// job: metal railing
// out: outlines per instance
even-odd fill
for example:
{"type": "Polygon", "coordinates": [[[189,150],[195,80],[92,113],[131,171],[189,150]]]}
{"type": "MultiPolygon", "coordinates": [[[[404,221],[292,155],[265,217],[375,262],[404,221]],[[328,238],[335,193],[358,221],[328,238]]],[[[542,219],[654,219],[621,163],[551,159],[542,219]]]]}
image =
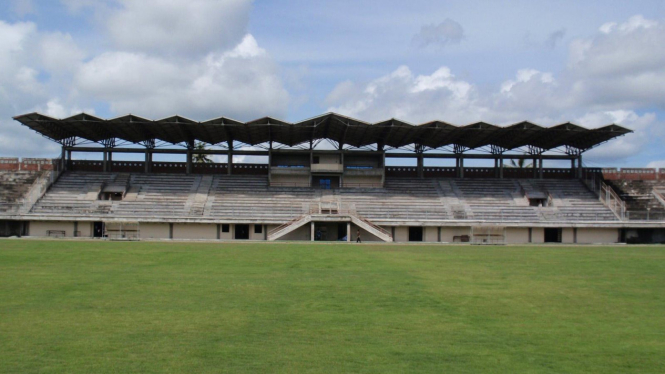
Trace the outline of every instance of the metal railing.
{"type": "Polygon", "coordinates": [[[650,209],[645,210],[629,210],[625,212],[625,219],[631,221],[665,221],[665,211],[658,211],[660,210],[653,211],[650,209]]]}

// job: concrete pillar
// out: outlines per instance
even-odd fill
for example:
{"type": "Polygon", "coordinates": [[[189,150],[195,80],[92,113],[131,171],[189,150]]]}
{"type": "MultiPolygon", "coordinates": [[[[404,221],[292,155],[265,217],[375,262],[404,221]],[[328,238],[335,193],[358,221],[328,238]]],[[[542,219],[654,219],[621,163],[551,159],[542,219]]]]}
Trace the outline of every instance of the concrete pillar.
{"type": "Polygon", "coordinates": [[[230,144],[227,156],[228,160],[227,161],[227,174],[230,175],[232,174],[233,164],[233,148],[230,144]]]}
{"type": "Polygon", "coordinates": [[[349,222],[347,222],[347,226],[346,230],[347,234],[347,242],[350,242],[351,240],[351,223],[349,222]]]}
{"type": "Polygon", "coordinates": [[[271,140],[270,145],[268,152],[269,152],[268,157],[269,157],[268,162],[268,177],[269,185],[271,185],[272,164],[272,142],[271,140]]]}
{"type": "Polygon", "coordinates": [[[497,178],[498,178],[499,171],[498,168],[498,158],[495,157],[494,160],[494,177],[497,178]]]}
{"type": "Polygon", "coordinates": [[[539,162],[539,179],[543,179],[543,160],[542,155],[540,155],[539,162]]]}
{"type": "Polygon", "coordinates": [[[418,178],[423,179],[424,177],[424,171],[423,169],[424,165],[424,161],[422,152],[418,152],[417,155],[417,174],[418,178]]]}
{"type": "Polygon", "coordinates": [[[111,172],[113,171],[113,166],[112,168],[113,160],[112,153],[109,149],[108,154],[107,160],[108,162],[107,164],[108,170],[106,171],[111,172]]]}
{"type": "Polygon", "coordinates": [[[311,231],[311,241],[315,241],[315,223],[313,221],[310,223],[311,231]]]}
{"type": "Polygon", "coordinates": [[[503,179],[503,173],[504,161],[503,156],[500,156],[499,163],[500,163],[499,168],[499,178],[503,179]]]}
{"type": "Polygon", "coordinates": [[[145,173],[150,173],[152,170],[152,154],[150,150],[150,149],[147,148],[145,151],[145,166],[144,164],[145,173]]]}
{"type": "Polygon", "coordinates": [[[191,174],[192,172],[192,149],[188,147],[186,157],[186,174],[191,174]]]}
{"type": "Polygon", "coordinates": [[[66,153],[65,146],[63,145],[61,152],[61,168],[64,172],[65,171],[67,170],[66,153]]]}
{"type": "Polygon", "coordinates": [[[536,179],[537,177],[537,172],[538,168],[537,167],[537,163],[538,159],[537,158],[533,158],[532,163],[533,179],[536,179]]]}
{"type": "MultiPolygon", "coordinates": [[[[108,170],[108,154],[105,149],[103,152],[103,172],[107,172],[108,170]]],[[[64,150],[63,153],[64,155],[64,150]]]]}
{"type": "Polygon", "coordinates": [[[382,163],[381,167],[382,169],[381,182],[381,186],[382,188],[385,184],[386,168],[385,159],[386,161],[385,153],[386,152],[382,151],[382,163]]]}
{"type": "Polygon", "coordinates": [[[339,183],[339,187],[342,188],[343,186],[344,170],[344,152],[342,149],[340,156],[340,163],[342,166],[342,173],[340,176],[339,183]]]}
{"type": "Polygon", "coordinates": [[[577,178],[582,179],[583,177],[583,166],[582,157],[581,153],[578,157],[578,173],[577,178]]]}
{"type": "Polygon", "coordinates": [[[574,177],[575,177],[576,172],[576,168],[575,159],[573,158],[571,158],[571,176],[574,177]]]}
{"type": "Polygon", "coordinates": [[[464,161],[463,154],[460,154],[460,169],[459,167],[460,173],[460,178],[464,178],[464,161]]]}

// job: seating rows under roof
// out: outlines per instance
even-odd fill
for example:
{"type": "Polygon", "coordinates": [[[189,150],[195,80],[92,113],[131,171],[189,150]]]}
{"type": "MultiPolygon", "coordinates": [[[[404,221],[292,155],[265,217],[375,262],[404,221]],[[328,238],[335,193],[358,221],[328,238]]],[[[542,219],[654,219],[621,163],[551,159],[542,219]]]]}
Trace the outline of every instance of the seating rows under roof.
{"type": "Polygon", "coordinates": [[[583,151],[616,137],[633,131],[615,124],[593,129],[589,129],[570,123],[565,123],[550,127],[543,127],[526,121],[503,127],[481,122],[463,126],[457,126],[441,121],[435,121],[415,125],[396,119],[370,123],[333,113],[326,114],[295,123],[291,123],[268,117],[248,122],[241,122],[225,117],[199,122],[180,116],[174,116],[158,120],[151,120],[130,114],[112,119],[103,119],[86,113],[82,113],[63,119],[59,119],[37,113],[30,113],[13,117],[19,122],[53,141],[59,142],[76,137],[96,142],[102,142],[109,139],[120,139],[134,143],[159,140],[174,144],[199,141],[213,145],[230,141],[236,141],[251,145],[273,142],[289,146],[294,146],[319,139],[327,139],[357,147],[377,144],[397,148],[415,144],[434,149],[446,146],[456,145],[471,149],[490,145],[509,150],[525,146],[531,146],[546,150],[564,146],[572,147],[583,151]]]}

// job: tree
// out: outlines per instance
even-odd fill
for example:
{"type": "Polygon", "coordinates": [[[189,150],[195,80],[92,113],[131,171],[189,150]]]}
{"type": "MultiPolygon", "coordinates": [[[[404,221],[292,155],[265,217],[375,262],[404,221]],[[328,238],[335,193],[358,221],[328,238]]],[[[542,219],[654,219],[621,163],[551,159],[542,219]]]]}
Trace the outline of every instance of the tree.
{"type": "Polygon", "coordinates": [[[200,153],[197,153],[197,151],[204,151],[206,150],[205,145],[203,142],[197,142],[194,147],[193,157],[193,161],[196,163],[211,163],[213,162],[209,155],[200,153]]]}
{"type": "Polygon", "coordinates": [[[521,168],[519,169],[528,168],[532,168],[533,166],[531,163],[527,164],[526,163],[526,159],[518,159],[517,162],[513,159],[512,160],[511,158],[509,167],[516,168],[521,168]]]}

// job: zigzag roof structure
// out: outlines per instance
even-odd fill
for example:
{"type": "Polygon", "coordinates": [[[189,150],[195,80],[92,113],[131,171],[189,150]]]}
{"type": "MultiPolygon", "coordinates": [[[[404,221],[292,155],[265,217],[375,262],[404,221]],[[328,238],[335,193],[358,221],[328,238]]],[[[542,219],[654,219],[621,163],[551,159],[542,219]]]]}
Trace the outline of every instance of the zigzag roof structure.
{"type": "Polygon", "coordinates": [[[329,113],[294,123],[268,117],[247,122],[221,117],[201,122],[176,115],[158,120],[152,120],[130,114],[112,119],[103,119],[83,112],[67,118],[59,119],[38,113],[30,113],[13,117],[17,121],[47,138],[62,144],[68,144],[73,139],[80,138],[95,142],[104,143],[112,139],[118,139],[137,144],[143,144],[158,140],[173,144],[201,142],[213,145],[235,141],[251,145],[273,142],[290,147],[320,139],[326,139],[356,147],[362,147],[375,144],[385,147],[400,148],[410,145],[417,145],[431,149],[435,149],[447,146],[459,146],[470,149],[493,145],[507,151],[526,146],[547,150],[565,146],[583,152],[614,138],[633,131],[615,124],[592,129],[585,128],[569,122],[550,127],[545,127],[526,121],[507,126],[499,126],[483,122],[460,126],[441,121],[433,121],[416,125],[397,119],[391,119],[375,123],[370,123],[334,113],[329,113]]]}

